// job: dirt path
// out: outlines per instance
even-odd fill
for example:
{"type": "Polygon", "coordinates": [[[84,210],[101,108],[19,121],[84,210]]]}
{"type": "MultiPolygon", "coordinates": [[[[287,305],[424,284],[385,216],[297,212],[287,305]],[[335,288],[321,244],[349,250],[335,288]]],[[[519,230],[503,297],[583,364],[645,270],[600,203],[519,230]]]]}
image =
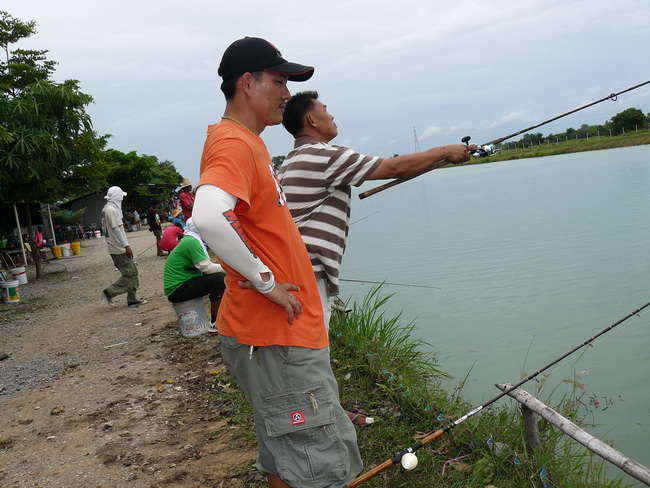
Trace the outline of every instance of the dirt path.
{"type": "Polygon", "coordinates": [[[0,351],[9,355],[0,365],[0,487],[160,487],[164,486],[203,487],[243,486],[229,475],[236,469],[250,469],[255,453],[231,449],[239,433],[224,421],[215,421],[208,405],[197,400],[191,389],[193,382],[222,370],[216,336],[185,339],[178,334],[174,310],[162,292],[162,275],[165,259],[156,256],[151,233],[144,230],[127,234],[138,263],[141,284],[139,294],[149,301],[140,307],[127,307],[125,294],[116,298],[113,308],[103,298],[100,291],[120,276],[112,264],[103,238],[82,241],[82,255],[54,261],[46,267],[46,279],[35,280],[33,266],[28,269],[29,284],[20,287],[20,303],[0,303],[0,351]]]}

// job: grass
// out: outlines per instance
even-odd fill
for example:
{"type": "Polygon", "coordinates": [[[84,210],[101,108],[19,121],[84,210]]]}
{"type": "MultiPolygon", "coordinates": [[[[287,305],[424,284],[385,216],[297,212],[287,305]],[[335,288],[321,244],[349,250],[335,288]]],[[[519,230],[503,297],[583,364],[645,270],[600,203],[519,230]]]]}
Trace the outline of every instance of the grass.
{"type": "MultiPolygon", "coordinates": [[[[650,135],[648,130],[640,130],[640,131],[624,135],[609,137],[604,136],[585,139],[563,141],[531,147],[512,149],[505,149],[498,153],[485,158],[473,158],[466,164],[476,164],[503,161],[517,159],[534,158],[579,152],[601,150],[618,148],[650,144],[650,135]]],[[[504,143],[504,147],[508,147],[508,143],[504,143]]]]}
{"type": "MultiPolygon", "coordinates": [[[[448,376],[438,362],[432,345],[411,337],[415,323],[402,324],[401,316],[388,316],[382,309],[391,296],[382,296],[380,285],[373,288],[360,303],[351,303],[351,313],[334,312],[330,332],[332,364],[339,383],[341,402],[345,409],[376,417],[376,422],[369,427],[357,428],[358,442],[366,470],[384,462],[430,433],[446,426],[475,407],[462,399],[460,387],[448,391],[441,386],[448,376]]],[[[360,486],[395,488],[421,486],[436,486],[452,488],[483,487],[515,488],[528,487],[565,487],[619,488],[624,486],[620,480],[606,479],[602,461],[580,447],[544,421],[540,421],[541,449],[529,453],[524,446],[524,433],[518,404],[511,399],[503,399],[461,423],[433,442],[417,451],[419,465],[414,471],[405,471],[399,466],[392,466],[360,486]]],[[[243,427],[243,431],[251,431],[250,407],[239,389],[234,387],[227,373],[223,372],[202,387],[205,394],[209,395],[212,415],[228,420],[230,428],[243,427]]],[[[579,425],[585,416],[583,392],[578,381],[568,380],[570,387],[553,408],[579,425]]],[[[232,466],[232,486],[266,487],[263,478],[250,467],[232,466]]],[[[255,448],[253,436],[246,436],[238,447],[255,448]]]]}

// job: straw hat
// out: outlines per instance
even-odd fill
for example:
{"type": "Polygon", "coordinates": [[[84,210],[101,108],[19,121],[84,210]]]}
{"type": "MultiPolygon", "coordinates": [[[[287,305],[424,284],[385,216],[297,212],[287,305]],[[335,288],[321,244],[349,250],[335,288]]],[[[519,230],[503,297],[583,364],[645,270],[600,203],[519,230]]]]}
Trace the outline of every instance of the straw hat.
{"type": "Polygon", "coordinates": [[[172,213],[172,217],[175,218],[181,213],[181,209],[175,209],[172,213]]]}
{"type": "Polygon", "coordinates": [[[192,186],[192,182],[189,179],[185,178],[184,178],[181,185],[181,189],[186,188],[184,187],[192,186]]]}

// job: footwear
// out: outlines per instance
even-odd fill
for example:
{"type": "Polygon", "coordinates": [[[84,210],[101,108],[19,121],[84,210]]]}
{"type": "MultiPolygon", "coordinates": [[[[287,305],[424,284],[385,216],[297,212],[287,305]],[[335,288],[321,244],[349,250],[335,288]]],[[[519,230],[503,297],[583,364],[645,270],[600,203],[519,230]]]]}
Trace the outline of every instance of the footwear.
{"type": "Polygon", "coordinates": [[[350,419],[353,424],[357,426],[368,426],[375,422],[373,417],[365,416],[361,414],[355,414],[346,410],[346,413],[350,419]]]}
{"type": "Polygon", "coordinates": [[[106,288],[103,291],[103,294],[107,302],[112,306],[114,306],[113,299],[109,294],[106,288]]]}
{"type": "Polygon", "coordinates": [[[128,304],[129,307],[134,306],[144,305],[144,304],[148,303],[146,299],[142,298],[135,302],[131,303],[128,304]]]}
{"type": "Polygon", "coordinates": [[[216,327],[216,321],[211,323],[210,324],[207,329],[208,332],[211,333],[218,333],[218,331],[216,327]]]}

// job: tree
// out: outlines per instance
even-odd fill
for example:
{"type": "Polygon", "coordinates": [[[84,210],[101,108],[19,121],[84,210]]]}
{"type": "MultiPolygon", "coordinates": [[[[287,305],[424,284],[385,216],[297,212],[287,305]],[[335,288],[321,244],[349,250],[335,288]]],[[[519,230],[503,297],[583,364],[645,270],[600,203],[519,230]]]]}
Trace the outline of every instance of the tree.
{"type": "Polygon", "coordinates": [[[616,134],[620,134],[624,132],[630,132],[635,130],[638,128],[643,128],[647,126],[648,120],[641,110],[634,108],[629,108],[613,116],[611,120],[611,125],[612,131],[616,134]]]}
{"type": "Polygon", "coordinates": [[[273,166],[276,172],[277,172],[287,156],[273,156],[272,159],[273,166]]]}
{"type": "MultiPolygon", "coordinates": [[[[36,31],[34,22],[22,22],[0,11],[0,45],[6,56],[0,63],[0,183],[0,202],[24,202],[27,207],[30,202],[53,202],[81,192],[99,188],[104,182],[103,166],[98,164],[107,136],[100,137],[93,130],[90,116],[86,112],[86,108],[93,100],[91,96],[81,92],[77,80],[68,80],[62,83],[55,83],[49,78],[57,63],[46,59],[47,51],[11,50],[12,45],[21,40],[32,36],[36,31]]],[[[37,276],[42,277],[40,254],[36,252],[37,276]]],[[[28,210],[27,215],[28,232],[32,237],[31,214],[28,210]]]]}

